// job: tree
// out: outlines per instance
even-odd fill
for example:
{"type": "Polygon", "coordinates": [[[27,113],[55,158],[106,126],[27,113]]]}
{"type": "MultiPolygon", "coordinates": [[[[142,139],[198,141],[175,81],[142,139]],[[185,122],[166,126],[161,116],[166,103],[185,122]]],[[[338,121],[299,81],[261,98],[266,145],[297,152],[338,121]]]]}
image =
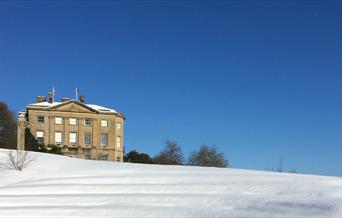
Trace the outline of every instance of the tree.
{"type": "Polygon", "coordinates": [[[288,173],[298,174],[298,171],[294,168],[290,170],[289,169],[288,173]]]}
{"type": "Polygon", "coordinates": [[[17,145],[17,124],[15,115],[8,107],[4,102],[0,102],[0,148],[12,149],[16,149],[17,145]]]}
{"type": "Polygon", "coordinates": [[[135,150],[132,150],[124,156],[124,160],[125,162],[138,163],[153,164],[153,160],[148,154],[144,153],[140,153],[135,150]]]}
{"type": "Polygon", "coordinates": [[[63,153],[61,149],[62,148],[58,146],[53,144],[47,144],[49,145],[44,145],[45,149],[44,150],[45,153],[49,153],[54,154],[62,155],[63,153]]]}
{"type": "Polygon", "coordinates": [[[38,145],[33,147],[32,151],[46,153],[57,154],[61,155],[63,154],[60,147],[57,146],[53,144],[47,144],[49,145],[42,144],[38,144],[38,145]]]}
{"type": "Polygon", "coordinates": [[[182,152],[181,146],[176,143],[176,142],[168,140],[166,140],[165,143],[165,147],[159,154],[154,157],[154,161],[152,161],[156,164],[173,165],[182,165],[184,162],[184,156],[182,152]]]}
{"type": "Polygon", "coordinates": [[[188,162],[189,165],[196,166],[217,167],[227,167],[229,166],[229,162],[225,158],[223,153],[218,151],[217,147],[215,145],[211,146],[206,145],[202,145],[199,150],[200,151],[193,151],[190,155],[188,162]]]}
{"type": "Polygon", "coordinates": [[[284,172],[284,164],[282,158],[280,158],[277,169],[275,170],[278,172],[284,172]]]}
{"type": "Polygon", "coordinates": [[[40,146],[38,142],[34,136],[32,134],[29,128],[27,126],[25,129],[25,150],[34,151],[39,151],[39,146],[40,146]]]}
{"type": "Polygon", "coordinates": [[[63,154],[61,149],[60,147],[53,144],[50,144],[46,145],[38,142],[34,136],[32,134],[29,128],[27,127],[25,130],[25,149],[31,151],[46,153],[57,154],[63,154]]]}
{"type": "Polygon", "coordinates": [[[283,173],[281,172],[296,173],[294,174],[298,173],[297,169],[295,168],[290,169],[292,170],[286,170],[284,162],[282,158],[280,158],[278,163],[276,167],[271,167],[273,168],[267,167],[266,170],[269,171],[276,172],[283,173]]]}
{"type": "Polygon", "coordinates": [[[31,162],[34,160],[27,151],[17,150],[15,152],[11,150],[9,150],[6,158],[1,160],[0,163],[0,168],[7,169],[12,169],[16,170],[21,171],[31,162]]]}

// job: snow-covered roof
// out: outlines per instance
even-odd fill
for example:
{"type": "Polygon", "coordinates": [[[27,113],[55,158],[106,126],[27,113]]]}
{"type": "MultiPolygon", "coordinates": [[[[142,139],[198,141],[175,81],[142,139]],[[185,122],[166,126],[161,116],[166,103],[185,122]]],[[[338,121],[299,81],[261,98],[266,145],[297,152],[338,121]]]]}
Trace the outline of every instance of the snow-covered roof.
{"type": "Polygon", "coordinates": [[[87,106],[93,108],[95,110],[102,112],[112,112],[116,113],[117,112],[113,109],[108,108],[93,104],[86,104],[87,106]]]}
{"type": "MultiPolygon", "coordinates": [[[[108,108],[94,104],[87,104],[79,102],[80,103],[85,105],[99,112],[105,113],[108,112],[115,113],[117,112],[113,109],[108,108]]],[[[42,102],[30,104],[28,106],[36,106],[40,107],[49,108],[61,104],[65,102],[56,102],[50,103],[46,101],[44,102],[42,102]]],[[[73,101],[75,100],[70,100],[73,101]]]]}
{"type": "Polygon", "coordinates": [[[50,107],[58,105],[62,103],[63,102],[56,102],[50,103],[46,101],[45,102],[41,102],[37,103],[29,104],[29,106],[33,106],[46,107],[50,107]]]}

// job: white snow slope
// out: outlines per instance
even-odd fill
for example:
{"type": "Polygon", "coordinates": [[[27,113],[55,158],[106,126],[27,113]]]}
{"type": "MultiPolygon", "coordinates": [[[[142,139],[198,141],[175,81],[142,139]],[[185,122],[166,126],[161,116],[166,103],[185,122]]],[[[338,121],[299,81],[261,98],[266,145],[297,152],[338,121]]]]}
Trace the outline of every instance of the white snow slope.
{"type": "MultiPolygon", "coordinates": [[[[150,165],[83,160],[62,156],[38,153],[30,153],[36,160],[21,172],[13,170],[0,169],[0,217],[140,217],[276,217],[342,217],[342,178],[256,171],[249,170],[172,166],[150,165]]],[[[0,150],[0,159],[5,158],[7,150],[0,150]]]]}

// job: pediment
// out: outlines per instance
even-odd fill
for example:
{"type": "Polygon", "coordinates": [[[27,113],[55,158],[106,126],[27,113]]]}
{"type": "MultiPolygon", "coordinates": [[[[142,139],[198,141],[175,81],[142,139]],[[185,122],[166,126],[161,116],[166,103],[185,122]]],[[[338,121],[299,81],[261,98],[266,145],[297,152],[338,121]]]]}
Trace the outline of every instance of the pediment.
{"type": "Polygon", "coordinates": [[[77,103],[73,101],[70,102],[63,103],[60,105],[54,106],[54,107],[50,109],[53,109],[55,111],[72,112],[87,113],[95,113],[97,112],[93,109],[83,104],[77,102],[77,103]]]}

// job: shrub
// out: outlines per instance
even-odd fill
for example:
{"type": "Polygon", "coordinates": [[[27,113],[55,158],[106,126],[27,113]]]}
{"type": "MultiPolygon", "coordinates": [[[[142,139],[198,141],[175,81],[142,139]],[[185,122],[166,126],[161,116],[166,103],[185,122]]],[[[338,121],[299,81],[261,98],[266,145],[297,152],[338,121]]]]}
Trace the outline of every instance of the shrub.
{"type": "Polygon", "coordinates": [[[14,153],[11,149],[10,152],[9,150],[5,159],[0,161],[0,168],[7,169],[12,169],[16,170],[21,171],[31,162],[34,160],[27,151],[17,150],[14,153]]]}
{"type": "Polygon", "coordinates": [[[132,150],[124,156],[124,161],[126,162],[139,163],[152,164],[153,162],[153,160],[148,154],[144,153],[140,153],[135,150],[132,150]]]}

